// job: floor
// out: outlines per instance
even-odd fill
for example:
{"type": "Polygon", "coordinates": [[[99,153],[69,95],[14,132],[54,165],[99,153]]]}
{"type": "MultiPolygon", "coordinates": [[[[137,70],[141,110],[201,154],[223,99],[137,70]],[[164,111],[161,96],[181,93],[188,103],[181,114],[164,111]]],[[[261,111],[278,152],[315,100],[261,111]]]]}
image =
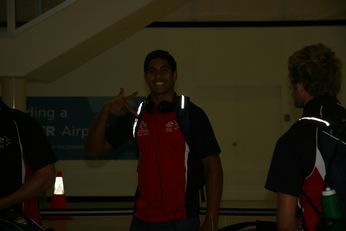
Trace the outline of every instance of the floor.
{"type": "MultiPolygon", "coordinates": [[[[51,228],[57,231],[107,231],[111,230],[116,231],[128,231],[132,215],[132,203],[128,203],[117,203],[117,208],[105,208],[107,204],[98,203],[93,205],[90,209],[90,203],[69,204],[70,207],[59,211],[54,211],[47,209],[42,211],[43,217],[43,226],[47,228],[51,228]]],[[[251,201],[229,201],[222,203],[222,208],[220,212],[219,225],[220,228],[233,224],[241,222],[247,222],[259,220],[262,221],[275,221],[275,204],[271,202],[251,201]]],[[[202,204],[201,219],[203,219],[203,206],[202,204]]]]}

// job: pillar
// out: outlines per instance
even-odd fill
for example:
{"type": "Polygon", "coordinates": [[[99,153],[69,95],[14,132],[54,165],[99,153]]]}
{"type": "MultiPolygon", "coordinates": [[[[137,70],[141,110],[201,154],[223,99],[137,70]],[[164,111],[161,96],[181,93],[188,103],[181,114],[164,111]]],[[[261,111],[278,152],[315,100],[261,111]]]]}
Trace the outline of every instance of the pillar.
{"type": "Polygon", "coordinates": [[[25,112],[26,110],[26,80],[23,78],[5,78],[3,79],[2,80],[2,99],[7,105],[11,107],[25,112]]]}

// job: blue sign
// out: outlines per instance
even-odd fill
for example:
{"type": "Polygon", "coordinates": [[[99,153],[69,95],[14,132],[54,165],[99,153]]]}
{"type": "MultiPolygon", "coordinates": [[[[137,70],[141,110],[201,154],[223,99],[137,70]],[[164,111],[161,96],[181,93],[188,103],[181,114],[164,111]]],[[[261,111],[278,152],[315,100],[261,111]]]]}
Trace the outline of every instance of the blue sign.
{"type": "MultiPolygon", "coordinates": [[[[59,160],[75,160],[92,159],[86,156],[84,146],[88,133],[89,128],[104,104],[112,98],[110,97],[27,97],[27,113],[42,125],[51,144],[59,160]]],[[[123,159],[121,160],[137,159],[136,149],[133,142],[124,145],[116,149],[103,154],[96,159],[123,159]]],[[[135,108],[144,97],[137,97],[132,103],[135,108]]]]}

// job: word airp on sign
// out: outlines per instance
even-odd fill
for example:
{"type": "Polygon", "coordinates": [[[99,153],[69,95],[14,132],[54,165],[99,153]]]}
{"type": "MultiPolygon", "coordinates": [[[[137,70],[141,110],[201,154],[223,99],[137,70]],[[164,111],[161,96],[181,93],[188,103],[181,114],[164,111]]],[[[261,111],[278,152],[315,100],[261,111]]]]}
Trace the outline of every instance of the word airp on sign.
{"type": "MultiPolygon", "coordinates": [[[[27,97],[27,113],[41,124],[59,160],[81,160],[86,159],[84,147],[90,126],[102,107],[111,97],[27,97]]],[[[100,159],[134,159],[138,157],[134,152],[133,143],[119,148],[118,150],[112,150],[104,155],[102,155],[100,159]]]]}
{"type": "MultiPolygon", "coordinates": [[[[55,125],[42,125],[46,133],[46,136],[50,137],[61,136],[66,136],[73,137],[71,136],[79,137],[82,139],[86,138],[88,134],[88,128],[82,127],[76,127],[73,125],[71,126],[67,125],[63,127],[58,127],[54,124],[55,125]]],[[[38,120],[43,121],[55,121],[58,119],[56,118],[63,119],[68,119],[69,112],[65,109],[57,110],[49,108],[42,108],[35,106],[32,106],[28,107],[27,112],[31,117],[33,117],[38,120]]]]}

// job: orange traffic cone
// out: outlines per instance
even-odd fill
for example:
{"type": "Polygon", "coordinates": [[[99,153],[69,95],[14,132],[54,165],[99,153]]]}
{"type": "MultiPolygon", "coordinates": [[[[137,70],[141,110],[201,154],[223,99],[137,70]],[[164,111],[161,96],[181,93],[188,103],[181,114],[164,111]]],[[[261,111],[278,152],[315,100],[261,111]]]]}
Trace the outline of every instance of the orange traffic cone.
{"type": "Polygon", "coordinates": [[[67,204],[64,192],[64,187],[62,173],[60,170],[58,170],[56,175],[54,187],[54,191],[51,200],[51,208],[54,209],[63,209],[67,208],[67,204]]]}

